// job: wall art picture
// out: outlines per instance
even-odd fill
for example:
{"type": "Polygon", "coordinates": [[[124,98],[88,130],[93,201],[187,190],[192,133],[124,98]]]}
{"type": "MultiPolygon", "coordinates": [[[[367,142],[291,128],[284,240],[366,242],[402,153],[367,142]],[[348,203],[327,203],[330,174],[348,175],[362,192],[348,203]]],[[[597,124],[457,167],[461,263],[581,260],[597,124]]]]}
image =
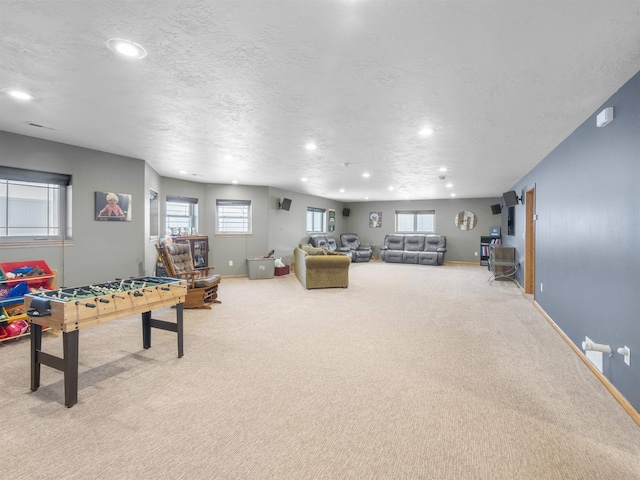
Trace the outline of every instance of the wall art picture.
{"type": "Polygon", "coordinates": [[[95,192],[95,219],[98,221],[131,221],[131,194],[124,194],[108,192],[95,192]]]}
{"type": "Polygon", "coordinates": [[[472,230],[476,226],[477,222],[477,217],[473,212],[469,211],[461,211],[455,216],[454,223],[459,229],[463,231],[472,230]]]}
{"type": "Polygon", "coordinates": [[[370,212],[369,217],[369,224],[370,228],[378,228],[382,226],[382,212],[370,212]]]}
{"type": "Polygon", "coordinates": [[[328,210],[329,220],[329,232],[334,232],[336,224],[335,223],[335,211],[334,209],[330,209],[328,210]]]}

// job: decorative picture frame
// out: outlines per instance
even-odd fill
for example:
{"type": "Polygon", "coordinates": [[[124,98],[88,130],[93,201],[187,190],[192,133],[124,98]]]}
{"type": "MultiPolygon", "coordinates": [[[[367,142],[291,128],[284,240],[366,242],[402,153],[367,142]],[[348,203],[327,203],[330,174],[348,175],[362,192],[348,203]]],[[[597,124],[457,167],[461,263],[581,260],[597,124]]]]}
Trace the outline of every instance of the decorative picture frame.
{"type": "Polygon", "coordinates": [[[329,209],[328,212],[328,218],[329,226],[328,224],[329,232],[333,232],[335,231],[336,219],[335,221],[336,216],[335,211],[334,209],[329,209]]]}
{"type": "Polygon", "coordinates": [[[469,211],[461,211],[454,217],[454,222],[457,228],[463,231],[471,230],[476,226],[477,222],[477,218],[474,212],[469,211]]]}
{"type": "Polygon", "coordinates": [[[131,213],[132,195],[117,193],[95,191],[95,221],[120,221],[131,222],[131,213]]]}
{"type": "Polygon", "coordinates": [[[382,212],[370,212],[369,217],[369,227],[372,228],[381,228],[382,224],[382,212]]]}

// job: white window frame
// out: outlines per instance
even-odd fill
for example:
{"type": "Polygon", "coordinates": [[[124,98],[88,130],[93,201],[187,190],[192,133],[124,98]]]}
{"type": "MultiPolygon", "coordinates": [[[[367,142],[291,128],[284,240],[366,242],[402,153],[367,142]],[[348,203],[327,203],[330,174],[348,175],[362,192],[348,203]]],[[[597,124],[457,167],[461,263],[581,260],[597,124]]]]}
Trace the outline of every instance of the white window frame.
{"type": "MultiPolygon", "coordinates": [[[[188,228],[190,235],[193,230],[198,231],[198,198],[183,197],[172,195],[167,195],[165,202],[165,229],[169,235],[173,234],[173,227],[178,228],[188,228]],[[184,215],[170,214],[171,212],[170,204],[178,204],[186,206],[186,211],[184,215]],[[172,220],[180,221],[180,226],[175,225],[172,220]]],[[[180,234],[179,230],[176,234],[180,234]]]]}
{"type": "Polygon", "coordinates": [[[8,167],[0,167],[0,245],[57,244],[71,238],[71,201],[72,197],[71,176],[57,173],[35,171],[8,167]],[[32,192],[31,198],[22,198],[12,195],[12,189],[15,194],[20,189],[27,193],[32,192]],[[17,229],[22,229],[23,233],[15,234],[17,229]],[[35,202],[30,210],[29,206],[30,202],[35,202]],[[35,213],[40,211],[40,219],[35,213]],[[36,230],[28,234],[28,230],[36,230]],[[40,203],[39,209],[36,203],[40,203]]]}
{"type": "Polygon", "coordinates": [[[215,234],[218,236],[248,236],[252,235],[252,205],[250,200],[228,200],[216,199],[216,211],[215,234]]]}
{"type": "MultiPolygon", "coordinates": [[[[396,233],[435,233],[436,229],[436,221],[435,210],[402,210],[395,212],[395,229],[396,233]],[[410,216],[412,225],[410,229],[400,229],[400,216],[410,216]],[[430,217],[431,228],[419,228],[421,222],[419,221],[421,216],[430,217]]],[[[426,218],[422,220],[430,220],[426,218]]]]}
{"type": "Polygon", "coordinates": [[[150,188],[149,191],[149,236],[150,240],[154,240],[158,238],[159,232],[159,197],[158,192],[150,188]]]}
{"type": "Polygon", "coordinates": [[[319,208],[315,207],[307,207],[306,225],[307,229],[307,233],[326,233],[326,209],[319,208]]]}

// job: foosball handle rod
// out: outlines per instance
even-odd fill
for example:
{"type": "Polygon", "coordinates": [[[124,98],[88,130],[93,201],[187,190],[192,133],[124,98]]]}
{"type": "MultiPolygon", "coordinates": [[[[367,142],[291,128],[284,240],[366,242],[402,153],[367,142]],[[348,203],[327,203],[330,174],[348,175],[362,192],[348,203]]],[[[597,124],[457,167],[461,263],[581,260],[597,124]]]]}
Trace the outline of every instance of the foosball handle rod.
{"type": "Polygon", "coordinates": [[[75,305],[83,305],[89,308],[96,308],[96,304],[90,303],[83,303],[79,301],[77,301],[76,300],[75,305]]]}
{"type": "Polygon", "coordinates": [[[104,298],[100,298],[99,301],[99,302],[104,303],[110,303],[110,301],[109,300],[104,298]]]}

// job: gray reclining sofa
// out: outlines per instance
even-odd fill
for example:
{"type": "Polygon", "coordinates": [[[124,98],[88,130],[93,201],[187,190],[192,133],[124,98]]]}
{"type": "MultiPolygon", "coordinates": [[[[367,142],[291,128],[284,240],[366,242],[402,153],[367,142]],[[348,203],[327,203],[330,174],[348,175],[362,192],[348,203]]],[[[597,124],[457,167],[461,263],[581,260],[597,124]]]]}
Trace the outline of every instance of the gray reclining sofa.
{"type": "Polygon", "coordinates": [[[446,251],[446,237],[441,235],[429,234],[390,234],[385,236],[384,244],[381,248],[381,256],[384,261],[390,263],[407,263],[427,265],[444,265],[444,255],[446,251]]]}

